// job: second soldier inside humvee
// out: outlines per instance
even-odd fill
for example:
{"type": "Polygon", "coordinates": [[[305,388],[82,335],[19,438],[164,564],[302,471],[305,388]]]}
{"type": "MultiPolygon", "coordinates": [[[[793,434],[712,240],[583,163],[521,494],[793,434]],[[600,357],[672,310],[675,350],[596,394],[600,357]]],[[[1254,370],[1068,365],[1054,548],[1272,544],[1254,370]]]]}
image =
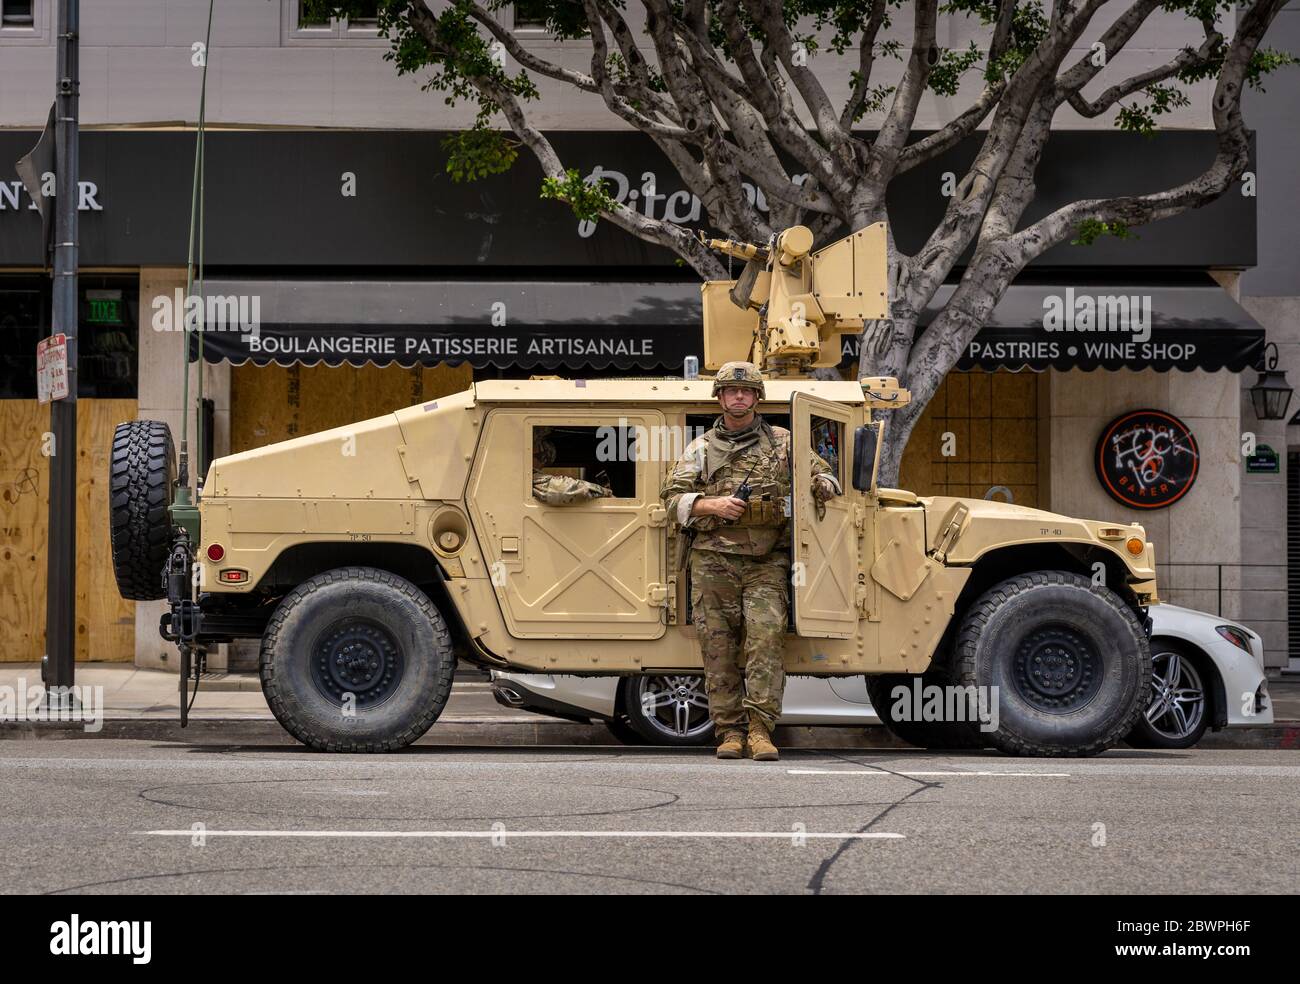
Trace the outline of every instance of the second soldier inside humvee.
{"type": "Polygon", "coordinates": [[[533,497],[551,506],[568,505],[593,499],[610,497],[614,494],[609,486],[587,481],[576,477],[548,473],[544,470],[555,462],[557,454],[550,427],[540,427],[536,429],[532,466],[532,483],[533,497]]]}

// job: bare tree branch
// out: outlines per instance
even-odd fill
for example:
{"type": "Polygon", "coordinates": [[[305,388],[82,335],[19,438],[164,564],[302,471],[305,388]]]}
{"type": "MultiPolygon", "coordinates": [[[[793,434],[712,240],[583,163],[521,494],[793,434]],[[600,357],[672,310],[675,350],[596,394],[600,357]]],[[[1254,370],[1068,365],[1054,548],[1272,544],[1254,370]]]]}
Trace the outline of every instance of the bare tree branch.
{"type": "Polygon", "coordinates": [[[887,0],[874,0],[871,11],[859,42],[859,62],[858,73],[848,99],[840,115],[839,124],[843,130],[851,132],[851,128],[862,110],[869,91],[875,56],[875,44],[887,12],[887,0]]]}
{"type": "MultiPolygon", "coordinates": [[[[621,204],[604,214],[616,226],[644,240],[662,245],[681,256],[706,279],[720,279],[725,277],[725,269],[714,254],[708,250],[687,229],[651,219],[621,204]]],[[[516,96],[492,79],[480,76],[472,81],[498,105],[514,133],[533,153],[547,178],[563,179],[566,170],[553,146],[541,131],[529,123],[516,96]]],[[[412,26],[432,50],[448,53],[439,37],[436,19],[422,0],[411,5],[408,17],[412,26]]]]}
{"type": "Polygon", "coordinates": [[[937,0],[917,0],[915,13],[914,34],[907,68],[895,94],[889,111],[873,145],[872,163],[868,173],[878,181],[887,181],[893,174],[898,155],[911,129],[920,100],[932,71],[939,60],[940,50],[936,41],[937,15],[937,0]]]}
{"type": "Polygon", "coordinates": [[[1286,0],[1258,0],[1239,17],[1237,29],[1226,54],[1211,104],[1216,134],[1217,151],[1214,161],[1196,178],[1154,194],[1078,201],[1059,209],[1006,240],[1009,248],[1025,263],[1060,242],[1086,220],[1136,225],[1176,215],[1193,207],[1200,207],[1223,193],[1244,171],[1249,161],[1249,141],[1241,111],[1240,96],[1252,58],[1263,35],[1286,0]]]}
{"type": "Polygon", "coordinates": [[[592,43],[591,74],[607,107],[616,115],[646,133],[667,139],[700,141],[700,134],[675,125],[660,123],[642,114],[616,93],[609,77],[607,64],[609,56],[603,21],[594,0],[584,0],[584,9],[587,16],[592,43]]]}
{"type": "Polygon", "coordinates": [[[808,66],[806,58],[799,60],[795,54],[796,43],[783,21],[781,0],[745,0],[747,10],[760,25],[767,37],[767,47],[775,53],[799,92],[812,117],[819,134],[834,154],[847,164],[851,161],[854,153],[849,144],[848,131],[842,126],[822,85],[808,66]]]}
{"type": "Polygon", "coordinates": [[[1109,87],[1095,100],[1090,101],[1077,91],[1071,94],[1068,99],[1069,105],[1082,116],[1094,118],[1111,108],[1120,99],[1145,88],[1149,85],[1169,78],[1188,68],[1209,64],[1213,55],[1223,42],[1222,35],[1214,31],[1197,50],[1185,49],[1177,56],[1168,62],[1109,87]]]}

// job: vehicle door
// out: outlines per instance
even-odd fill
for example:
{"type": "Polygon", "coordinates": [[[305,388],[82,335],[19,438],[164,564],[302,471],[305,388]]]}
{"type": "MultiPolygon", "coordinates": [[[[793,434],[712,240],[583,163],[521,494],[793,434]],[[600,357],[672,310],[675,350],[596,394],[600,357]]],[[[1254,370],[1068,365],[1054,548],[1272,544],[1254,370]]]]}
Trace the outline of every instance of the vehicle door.
{"type": "Polygon", "coordinates": [[[653,410],[617,411],[594,408],[497,408],[487,413],[479,455],[470,476],[466,499],[509,632],[517,638],[651,639],[664,635],[669,593],[666,574],[666,515],[659,498],[666,463],[646,450],[650,435],[663,428],[663,414],[653,410]],[[533,496],[534,449],[543,442],[550,443],[554,457],[540,469],[547,475],[609,483],[614,496],[551,506],[533,496]]]}

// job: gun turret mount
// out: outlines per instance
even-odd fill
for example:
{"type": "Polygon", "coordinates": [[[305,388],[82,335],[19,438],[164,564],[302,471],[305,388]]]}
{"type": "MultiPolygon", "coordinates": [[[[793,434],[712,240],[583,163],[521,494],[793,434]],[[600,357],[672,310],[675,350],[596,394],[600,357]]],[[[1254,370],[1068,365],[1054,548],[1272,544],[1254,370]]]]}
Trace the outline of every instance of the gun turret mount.
{"type": "Polygon", "coordinates": [[[714,369],[731,360],[750,360],[772,376],[802,376],[813,368],[835,366],[841,361],[841,335],[861,331],[864,322],[889,318],[886,223],[880,221],[813,253],[813,234],[806,226],[793,226],[775,235],[766,246],[723,240],[704,240],[710,248],[745,261],[745,268],[735,281],[708,281],[702,286],[705,338],[705,368],[714,369]]]}

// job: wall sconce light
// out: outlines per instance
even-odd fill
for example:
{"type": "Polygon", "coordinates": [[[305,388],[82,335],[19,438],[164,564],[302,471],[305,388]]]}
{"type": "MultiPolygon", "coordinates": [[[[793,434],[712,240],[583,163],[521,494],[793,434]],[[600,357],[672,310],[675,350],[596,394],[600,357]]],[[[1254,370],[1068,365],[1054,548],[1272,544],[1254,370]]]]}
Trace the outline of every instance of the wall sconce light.
{"type": "Polygon", "coordinates": [[[1255,385],[1249,389],[1257,418],[1261,420],[1284,420],[1294,389],[1287,383],[1285,371],[1277,370],[1278,352],[1276,343],[1270,342],[1265,346],[1265,362],[1255,385]]]}

